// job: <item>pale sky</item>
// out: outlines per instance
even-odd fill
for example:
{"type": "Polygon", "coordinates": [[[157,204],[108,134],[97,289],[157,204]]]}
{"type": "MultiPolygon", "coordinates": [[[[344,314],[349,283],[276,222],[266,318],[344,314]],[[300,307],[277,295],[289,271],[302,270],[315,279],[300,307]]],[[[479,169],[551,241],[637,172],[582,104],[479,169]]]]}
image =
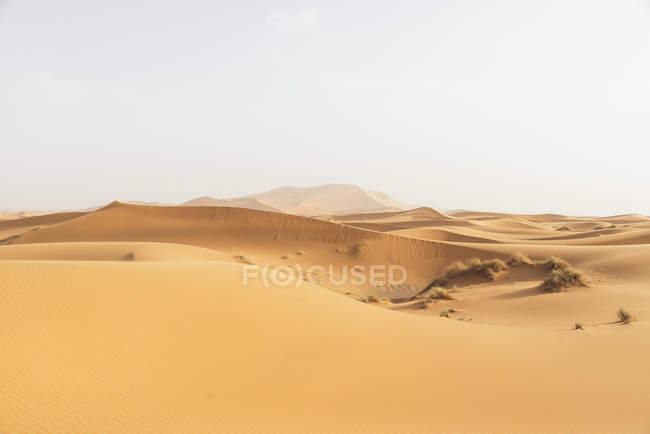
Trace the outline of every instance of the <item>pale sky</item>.
{"type": "Polygon", "coordinates": [[[575,215],[606,215],[633,212],[650,213],[650,0],[425,0],[421,1],[83,0],[0,0],[0,209],[70,209],[98,205],[116,199],[175,203],[206,195],[223,198],[250,194],[286,185],[307,186],[328,183],[348,183],[389,194],[398,200],[440,208],[522,212],[556,212],[575,215]]]}

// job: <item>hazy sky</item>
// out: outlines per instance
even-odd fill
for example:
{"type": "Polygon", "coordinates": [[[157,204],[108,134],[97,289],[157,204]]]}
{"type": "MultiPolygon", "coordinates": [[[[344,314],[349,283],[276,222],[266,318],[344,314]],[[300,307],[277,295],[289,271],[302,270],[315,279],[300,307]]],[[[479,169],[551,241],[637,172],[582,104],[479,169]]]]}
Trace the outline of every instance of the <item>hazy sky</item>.
{"type": "Polygon", "coordinates": [[[442,208],[581,214],[650,213],[650,0],[481,0],[365,1],[135,0],[0,0],[0,208],[27,209],[83,208],[117,199],[179,202],[203,195],[231,198],[286,185],[305,186],[327,183],[350,183],[387,193],[399,200],[442,208]]]}

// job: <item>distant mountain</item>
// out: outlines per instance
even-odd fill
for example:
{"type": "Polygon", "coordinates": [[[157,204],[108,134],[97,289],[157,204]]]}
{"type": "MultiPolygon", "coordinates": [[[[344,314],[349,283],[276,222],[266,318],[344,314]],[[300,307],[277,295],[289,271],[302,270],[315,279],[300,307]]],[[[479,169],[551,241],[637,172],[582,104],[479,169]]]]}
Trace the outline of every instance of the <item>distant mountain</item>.
{"type": "Polygon", "coordinates": [[[207,196],[203,196],[183,203],[181,206],[219,206],[243,208],[283,213],[284,211],[253,198],[249,197],[226,199],[218,199],[207,196]]]}
{"type": "Polygon", "coordinates": [[[342,215],[356,213],[402,211],[415,208],[396,200],[383,193],[374,191],[368,191],[354,185],[336,184],[328,184],[319,186],[302,188],[298,187],[284,187],[244,197],[227,199],[218,199],[207,196],[196,198],[182,204],[182,206],[223,206],[244,208],[283,213],[310,216],[342,215]]]}
{"type": "Polygon", "coordinates": [[[338,184],[328,184],[319,186],[303,188],[295,187],[284,187],[261,193],[247,196],[283,210],[288,213],[313,216],[318,215],[337,215],[354,213],[399,211],[413,208],[413,207],[393,199],[384,193],[373,191],[368,191],[354,185],[338,184]]]}

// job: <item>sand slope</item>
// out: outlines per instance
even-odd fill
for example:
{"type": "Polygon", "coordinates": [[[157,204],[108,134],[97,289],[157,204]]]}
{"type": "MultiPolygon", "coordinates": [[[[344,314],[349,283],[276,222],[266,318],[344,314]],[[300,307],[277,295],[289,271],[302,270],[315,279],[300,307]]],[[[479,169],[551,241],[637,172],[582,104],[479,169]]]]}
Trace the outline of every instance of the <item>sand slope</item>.
{"type": "Polygon", "coordinates": [[[67,242],[64,243],[24,244],[0,246],[0,260],[60,261],[233,261],[232,256],[212,249],[208,249],[180,244],[129,242],[67,242]]]}
{"type": "Polygon", "coordinates": [[[366,266],[373,264],[400,264],[409,267],[408,285],[425,286],[445,264],[458,258],[469,256],[485,256],[477,247],[457,246],[358,229],[344,225],[298,216],[236,208],[216,207],[147,207],[116,202],[104,208],[71,221],[45,227],[25,233],[13,243],[114,242],[118,241],[159,242],[192,245],[226,252],[233,256],[245,256],[255,264],[279,264],[288,261],[308,266],[312,265],[335,264],[338,271],[343,264],[360,264],[366,266]]]}
{"type": "Polygon", "coordinates": [[[648,427],[650,336],[645,322],[630,328],[613,326],[581,334],[566,330],[540,331],[475,325],[444,319],[401,314],[366,305],[309,285],[297,289],[265,288],[253,283],[241,287],[239,265],[199,263],[58,263],[0,262],[0,278],[3,283],[0,370],[0,426],[4,432],[475,432],[582,432],[586,433],[641,432],[648,427]],[[617,348],[615,357],[600,356],[611,348],[617,348]]]}
{"type": "Polygon", "coordinates": [[[582,218],[553,215],[523,216],[468,212],[449,215],[428,208],[332,217],[333,221],[242,208],[199,206],[140,206],[116,202],[95,212],[50,215],[0,222],[0,233],[13,235],[0,244],[0,391],[0,432],[396,432],[647,433],[650,428],[650,308],[649,223],[641,216],[582,218]],[[543,293],[539,287],[546,271],[535,265],[508,268],[492,281],[476,277],[453,282],[453,299],[425,302],[415,296],[453,260],[507,258],[517,250],[539,260],[555,254],[572,262],[588,278],[590,286],[556,294],[543,293]],[[338,287],[307,274],[298,286],[266,286],[256,277],[243,284],[243,263],[291,266],[401,264],[408,269],[409,281],[403,286],[338,287]],[[633,311],[636,321],[626,326],[615,322],[619,306],[633,311]],[[377,303],[359,303],[368,295],[379,295],[377,303]],[[439,317],[440,310],[455,308],[449,319],[439,317]],[[574,322],[583,322],[584,331],[571,330],[574,322]]]}

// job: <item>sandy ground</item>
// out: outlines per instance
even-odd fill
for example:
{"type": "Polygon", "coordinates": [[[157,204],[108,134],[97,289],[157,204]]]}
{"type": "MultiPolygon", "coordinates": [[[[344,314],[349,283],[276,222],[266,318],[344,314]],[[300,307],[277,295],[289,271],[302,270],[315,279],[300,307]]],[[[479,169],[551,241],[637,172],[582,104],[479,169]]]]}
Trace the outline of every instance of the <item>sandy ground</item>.
{"type": "Polygon", "coordinates": [[[648,433],[650,429],[650,218],[638,215],[580,218],[553,215],[509,215],[465,211],[446,214],[427,208],[398,212],[329,216],[317,219],[247,209],[216,207],[152,207],[116,203],[94,212],[57,214],[0,221],[0,391],[0,432],[243,432],[648,433]],[[510,267],[491,281],[481,278],[460,279],[449,284],[454,299],[425,302],[418,295],[454,260],[506,258],[518,251],[537,261],[555,255],[570,261],[587,278],[588,286],[547,294],[539,288],[546,271],[537,266],[510,267]],[[408,281],[399,285],[332,285],[344,265],[400,264],[408,271],[408,281]],[[259,278],[242,283],[243,266],[284,265],[303,270],[313,265],[335,265],[332,276],[303,273],[300,286],[266,286],[259,278]],[[615,313],[621,306],[633,313],[635,322],[620,324],[615,313]],[[444,308],[456,310],[448,319],[438,315],[444,308]],[[359,302],[372,294],[378,302],[359,302]],[[585,330],[571,329],[579,321],[585,330]]]}

